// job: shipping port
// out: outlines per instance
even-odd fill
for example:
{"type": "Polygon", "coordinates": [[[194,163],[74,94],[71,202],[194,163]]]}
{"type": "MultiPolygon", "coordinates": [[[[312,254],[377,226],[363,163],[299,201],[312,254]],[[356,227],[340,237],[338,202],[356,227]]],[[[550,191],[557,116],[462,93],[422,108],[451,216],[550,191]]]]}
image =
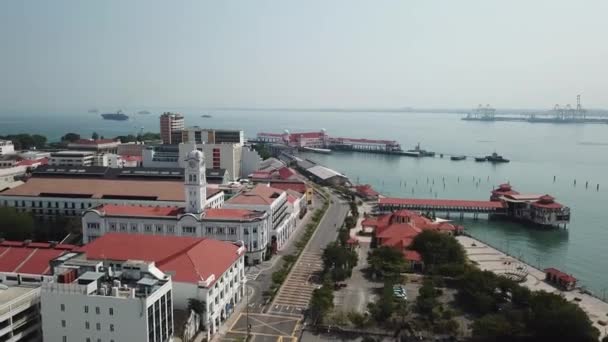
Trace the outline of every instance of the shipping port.
{"type": "Polygon", "coordinates": [[[556,104],[553,109],[545,112],[535,113],[528,113],[517,115],[496,115],[496,109],[487,104],[486,106],[480,105],[461,119],[467,121],[483,121],[487,122],[504,121],[514,121],[534,123],[576,124],[585,124],[589,123],[602,124],[608,124],[608,118],[597,114],[593,115],[589,114],[581,105],[581,95],[577,95],[577,105],[573,108],[570,104],[564,105],[556,104]]]}

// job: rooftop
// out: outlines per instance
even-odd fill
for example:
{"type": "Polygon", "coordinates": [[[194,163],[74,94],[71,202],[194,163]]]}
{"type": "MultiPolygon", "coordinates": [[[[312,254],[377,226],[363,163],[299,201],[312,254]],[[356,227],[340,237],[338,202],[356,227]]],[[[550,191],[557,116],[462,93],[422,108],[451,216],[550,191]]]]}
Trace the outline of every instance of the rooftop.
{"type": "Polygon", "coordinates": [[[253,189],[242,192],[230,199],[227,203],[232,204],[271,205],[283,192],[283,190],[273,188],[269,186],[261,184],[257,184],[253,189]]]}
{"type": "Polygon", "coordinates": [[[99,139],[95,140],[91,139],[80,139],[69,143],[68,146],[83,145],[88,145],[93,146],[107,144],[120,144],[120,141],[115,140],[111,139],[99,139]]]}
{"type": "Polygon", "coordinates": [[[379,198],[378,203],[381,205],[412,205],[444,207],[459,207],[482,208],[489,208],[500,209],[505,206],[500,202],[494,201],[484,201],[462,200],[436,199],[427,199],[405,198],[392,198],[386,197],[384,198],[379,198]]]}
{"type": "Polygon", "coordinates": [[[270,186],[276,189],[285,190],[292,190],[297,192],[303,194],[306,192],[306,185],[304,182],[298,181],[287,181],[273,180],[269,182],[270,186]]]}
{"type": "MultiPolygon", "coordinates": [[[[53,197],[68,197],[72,196],[76,197],[102,199],[122,198],[123,199],[142,199],[156,201],[177,201],[181,202],[185,201],[185,195],[182,182],[178,181],[126,179],[102,179],[80,178],[51,178],[33,177],[24,184],[15,188],[2,192],[3,196],[53,197]]],[[[221,191],[219,189],[207,188],[207,196],[208,198],[221,191]]]]}
{"type": "Polygon", "coordinates": [[[91,259],[124,261],[129,260],[141,260],[155,262],[157,268],[165,272],[173,275],[173,281],[191,283],[207,282],[207,286],[212,286],[218,278],[232,266],[244,253],[244,248],[232,243],[204,238],[129,234],[109,233],[78,249],[91,259]]]}
{"type": "Polygon", "coordinates": [[[307,171],[311,173],[317,177],[323,180],[326,180],[333,177],[337,176],[341,177],[345,177],[344,175],[336,171],[320,165],[316,165],[307,169],[307,171]]]}
{"type": "Polygon", "coordinates": [[[20,241],[2,241],[0,244],[0,272],[17,273],[40,275],[50,274],[49,262],[54,259],[76,248],[76,246],[64,244],[52,245],[49,243],[28,243],[20,241]]]}

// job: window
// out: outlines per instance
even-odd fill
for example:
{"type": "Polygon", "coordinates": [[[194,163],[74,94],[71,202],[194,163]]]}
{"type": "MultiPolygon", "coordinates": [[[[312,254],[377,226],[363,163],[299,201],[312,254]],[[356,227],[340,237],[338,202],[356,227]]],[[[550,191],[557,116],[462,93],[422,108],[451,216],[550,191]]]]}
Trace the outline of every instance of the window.
{"type": "Polygon", "coordinates": [[[156,232],[158,233],[162,233],[163,230],[162,225],[158,224],[156,226],[155,224],[156,232]]]}
{"type": "Polygon", "coordinates": [[[98,223],[87,223],[87,228],[90,229],[98,229],[100,228],[100,224],[98,223]]]}
{"type": "Polygon", "coordinates": [[[127,231],[127,224],[125,223],[121,223],[120,226],[120,231],[124,232],[127,231]]]}
{"type": "Polygon", "coordinates": [[[136,232],[138,231],[137,224],[131,224],[131,230],[132,232],[136,232]]]}
{"type": "Polygon", "coordinates": [[[99,330],[97,331],[101,330],[101,323],[97,322],[99,323],[96,323],[96,330],[99,330]]]}
{"type": "Polygon", "coordinates": [[[91,339],[87,337],[86,340],[86,342],[91,342],[91,339]]]}
{"type": "Polygon", "coordinates": [[[100,314],[100,308],[98,307],[96,307],[95,312],[96,310],[96,314],[100,314]]]}
{"type": "Polygon", "coordinates": [[[174,226],[172,225],[168,225],[167,228],[167,232],[170,233],[174,233],[174,226]]]}
{"type": "Polygon", "coordinates": [[[86,330],[90,329],[90,323],[87,321],[85,321],[85,329],[88,329],[86,330]]]}
{"type": "Polygon", "coordinates": [[[225,230],[223,227],[218,227],[217,230],[217,234],[224,234],[225,230]]]}
{"type": "Polygon", "coordinates": [[[236,233],[236,228],[229,228],[229,234],[231,235],[235,235],[236,233]]]}
{"type": "Polygon", "coordinates": [[[248,228],[245,228],[243,229],[244,235],[249,235],[249,231],[248,228]]]}
{"type": "Polygon", "coordinates": [[[89,309],[88,306],[85,305],[84,308],[84,312],[87,313],[88,313],[89,310],[87,309],[89,309]]]}
{"type": "Polygon", "coordinates": [[[206,233],[208,234],[212,234],[213,232],[213,228],[211,227],[207,227],[206,229],[206,233]]]}
{"type": "Polygon", "coordinates": [[[190,227],[184,226],[186,227],[182,227],[182,232],[185,234],[194,234],[196,231],[196,227],[190,227]]]}
{"type": "Polygon", "coordinates": [[[114,330],[114,324],[110,324],[109,328],[110,326],[110,331],[113,332],[114,330]]]}
{"type": "Polygon", "coordinates": [[[253,248],[256,249],[258,248],[258,245],[257,240],[255,241],[253,241],[253,248]]]}
{"type": "Polygon", "coordinates": [[[62,342],[67,342],[67,336],[63,336],[62,338],[62,342]]]}
{"type": "Polygon", "coordinates": [[[149,224],[145,224],[144,227],[145,232],[151,232],[152,230],[152,226],[149,224]]]}
{"type": "Polygon", "coordinates": [[[65,320],[61,320],[61,326],[65,328],[66,326],[66,321],[65,320]]]}
{"type": "Polygon", "coordinates": [[[113,308],[109,308],[109,315],[111,315],[112,317],[113,313],[113,308]]]}
{"type": "Polygon", "coordinates": [[[65,304],[60,304],[60,309],[62,312],[65,311],[65,304]]]}
{"type": "Polygon", "coordinates": [[[257,227],[253,227],[252,230],[253,234],[256,234],[257,232],[257,227]]]}

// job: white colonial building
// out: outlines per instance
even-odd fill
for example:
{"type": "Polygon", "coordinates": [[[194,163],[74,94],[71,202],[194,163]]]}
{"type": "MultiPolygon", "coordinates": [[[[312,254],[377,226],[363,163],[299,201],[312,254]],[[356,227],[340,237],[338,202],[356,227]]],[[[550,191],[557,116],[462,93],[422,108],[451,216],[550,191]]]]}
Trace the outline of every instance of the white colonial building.
{"type": "MultiPolygon", "coordinates": [[[[195,150],[189,153],[185,161],[186,165],[184,179],[185,205],[159,207],[144,207],[136,205],[104,205],[86,210],[82,218],[83,232],[83,239],[85,243],[92,241],[109,232],[136,233],[147,234],[194,237],[209,237],[214,239],[232,241],[243,241],[247,249],[246,262],[250,264],[261,262],[267,255],[270,244],[269,232],[273,223],[272,216],[283,217],[283,210],[278,208],[276,213],[267,213],[265,209],[254,205],[238,207],[224,208],[217,207],[208,208],[207,204],[208,198],[204,156],[202,152],[195,150]]],[[[286,195],[282,192],[276,196],[281,197],[282,202],[286,202],[286,195]]]]}

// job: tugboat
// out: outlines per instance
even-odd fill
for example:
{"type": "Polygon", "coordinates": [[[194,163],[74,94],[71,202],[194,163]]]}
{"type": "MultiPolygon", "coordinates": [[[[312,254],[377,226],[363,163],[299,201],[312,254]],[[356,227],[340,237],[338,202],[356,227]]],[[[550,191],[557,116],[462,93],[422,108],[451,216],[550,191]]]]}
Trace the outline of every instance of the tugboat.
{"type": "Polygon", "coordinates": [[[459,155],[457,156],[452,156],[449,158],[453,161],[459,161],[467,159],[465,158],[467,157],[463,155],[459,155]]]}
{"type": "Polygon", "coordinates": [[[435,152],[425,150],[420,148],[420,143],[418,143],[414,149],[411,149],[406,152],[409,152],[416,153],[421,157],[433,157],[435,156],[435,152]]]}
{"type": "Polygon", "coordinates": [[[476,157],[473,159],[477,162],[483,162],[487,161],[487,157],[476,157]]]}
{"type": "Polygon", "coordinates": [[[206,114],[201,115],[202,118],[212,118],[212,115],[206,114]]]}
{"type": "Polygon", "coordinates": [[[100,115],[106,120],[111,120],[124,121],[129,119],[129,117],[120,110],[115,113],[105,113],[100,115]]]}
{"type": "Polygon", "coordinates": [[[504,158],[500,155],[499,155],[495,152],[491,155],[486,157],[486,160],[491,162],[494,163],[508,163],[509,161],[509,160],[504,158]]]}

